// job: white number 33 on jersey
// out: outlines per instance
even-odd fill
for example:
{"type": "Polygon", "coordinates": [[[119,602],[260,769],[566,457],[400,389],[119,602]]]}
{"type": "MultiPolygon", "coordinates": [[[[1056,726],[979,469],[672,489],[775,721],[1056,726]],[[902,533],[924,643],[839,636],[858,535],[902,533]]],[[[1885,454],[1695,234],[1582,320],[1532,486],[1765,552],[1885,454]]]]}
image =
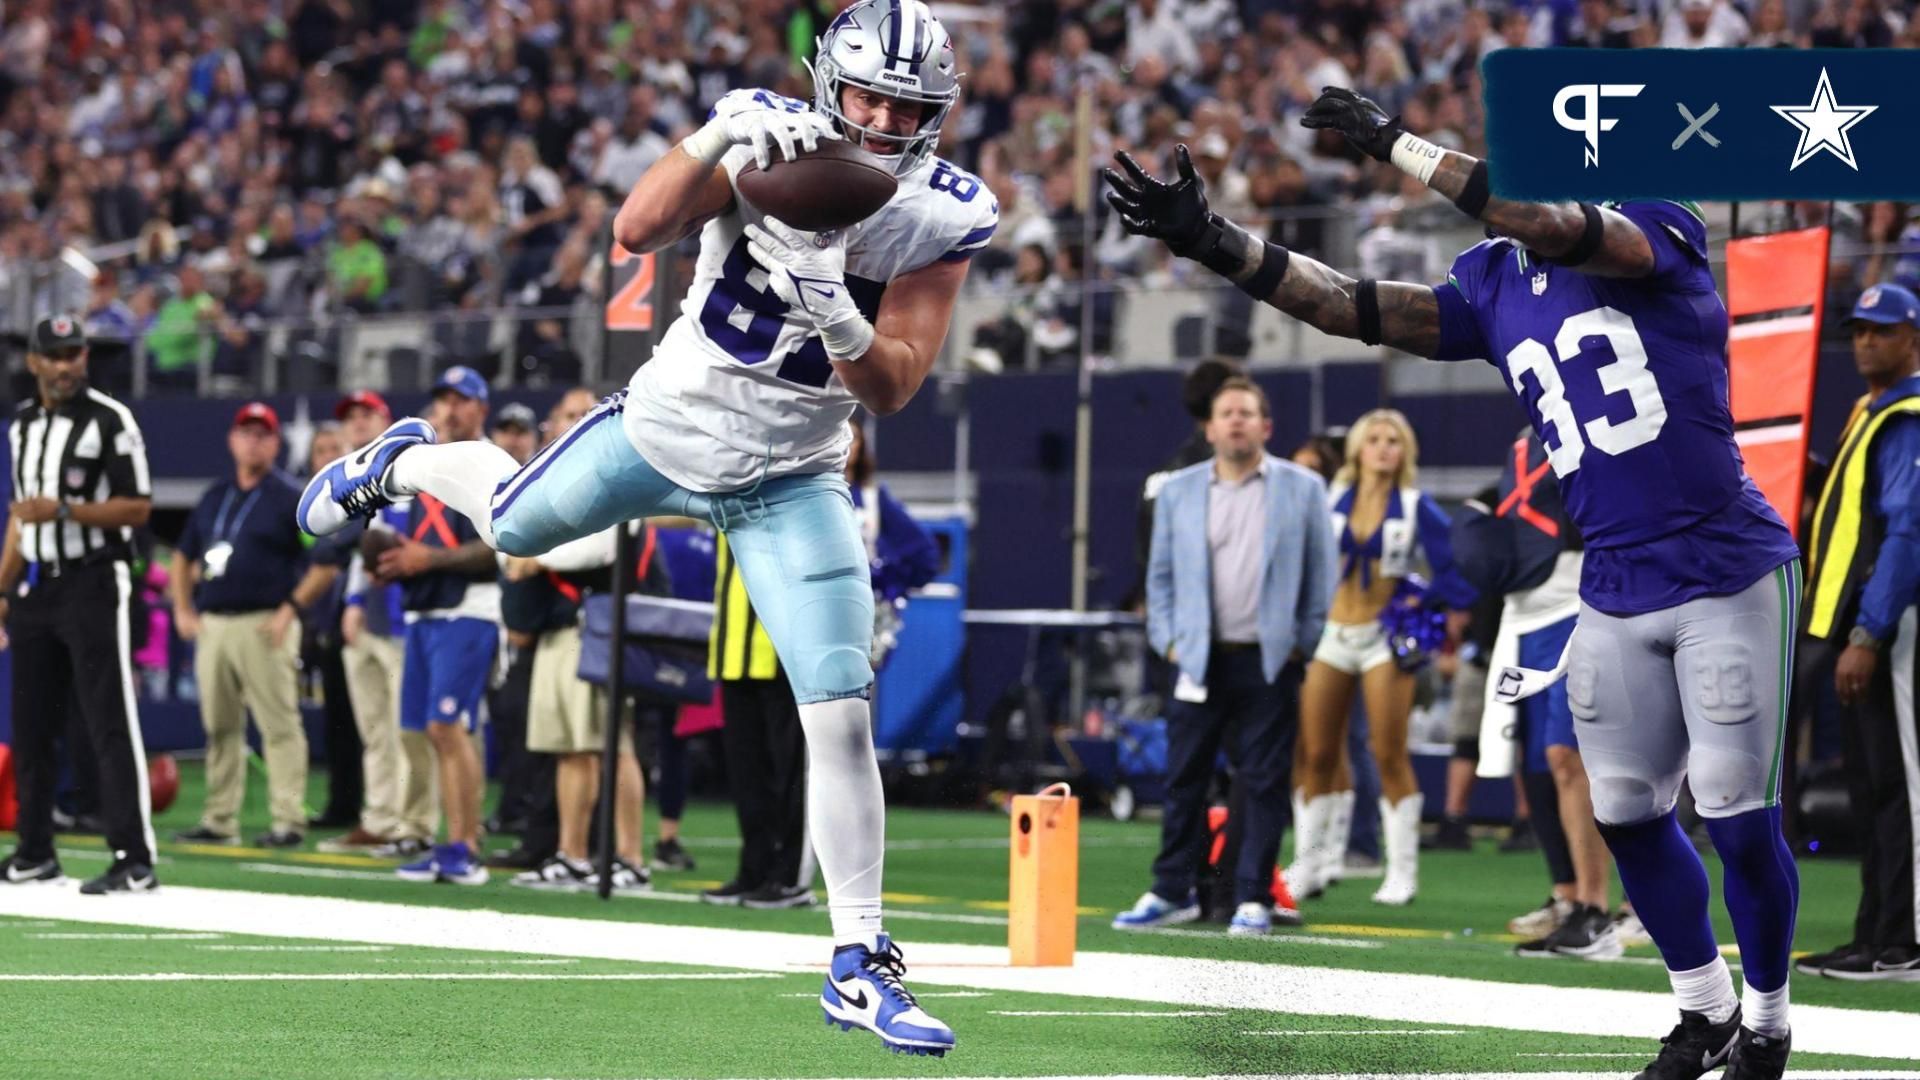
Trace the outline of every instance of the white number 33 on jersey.
{"type": "Polygon", "coordinates": [[[1656,440],[1666,421],[1668,413],[1643,343],[1630,316],[1610,307],[1603,306],[1566,318],[1555,337],[1552,350],[1533,338],[1526,339],[1509,351],[1506,358],[1507,375],[1514,391],[1524,397],[1522,375],[1532,374],[1541,390],[1537,405],[1541,422],[1552,424],[1558,445],[1550,447],[1548,457],[1556,475],[1564,477],[1578,469],[1588,445],[1614,456],[1656,440]],[[1557,366],[1579,356],[1583,338],[1603,337],[1611,347],[1615,359],[1595,368],[1604,398],[1625,393],[1633,405],[1633,416],[1618,422],[1601,415],[1582,423],[1576,415],[1557,366]]]}

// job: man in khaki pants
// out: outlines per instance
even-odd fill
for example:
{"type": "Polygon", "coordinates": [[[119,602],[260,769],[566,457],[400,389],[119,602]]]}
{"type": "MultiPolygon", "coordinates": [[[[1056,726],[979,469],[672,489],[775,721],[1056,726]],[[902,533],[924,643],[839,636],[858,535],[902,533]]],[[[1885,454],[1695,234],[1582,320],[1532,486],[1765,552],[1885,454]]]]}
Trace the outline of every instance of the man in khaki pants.
{"type": "Polygon", "coordinates": [[[255,841],[264,847],[294,847],[304,842],[308,747],[296,701],[299,630],[296,607],[315,599],[296,595],[307,550],[294,519],[300,493],[297,483],[274,467],[281,448],[279,419],[270,406],[256,402],[241,407],[227,436],[235,475],[210,487],[191,514],[173,559],[172,578],[175,624],[182,638],[196,642],[195,666],[207,739],[206,796],[200,825],[175,837],[186,842],[236,844],[247,773],[246,714],[251,711],[264,745],[273,827],[255,841]]]}
{"type": "MultiPolygon", "coordinates": [[[[427,850],[440,822],[433,756],[424,736],[400,731],[398,707],[402,665],[401,622],[397,587],[371,583],[358,550],[364,528],[357,525],[316,544],[316,558],[327,558],[348,569],[346,604],[342,624],[343,655],[349,691],[363,747],[364,804],[359,824],[349,832],[320,844],[322,851],[371,853],[389,857],[411,857],[427,850]]],[[[359,391],[343,397],[334,409],[349,451],[364,447],[391,422],[391,411],[382,397],[373,391],[359,391]]]]}

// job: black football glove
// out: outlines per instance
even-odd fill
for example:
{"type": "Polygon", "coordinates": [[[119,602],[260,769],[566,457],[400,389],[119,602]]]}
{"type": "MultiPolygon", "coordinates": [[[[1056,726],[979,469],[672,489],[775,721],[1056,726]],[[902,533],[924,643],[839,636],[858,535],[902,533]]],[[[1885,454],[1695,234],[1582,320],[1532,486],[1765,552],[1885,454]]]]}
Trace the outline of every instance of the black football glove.
{"type": "Polygon", "coordinates": [[[1389,161],[1393,145],[1405,129],[1400,117],[1390,117],[1374,102],[1347,89],[1327,86],[1302,117],[1301,124],[1308,129],[1331,129],[1339,132],[1354,146],[1380,162],[1389,161]]]}
{"type": "Polygon", "coordinates": [[[1109,188],[1107,200],[1119,214],[1123,227],[1128,233],[1161,239],[1176,255],[1199,258],[1218,243],[1221,230],[1207,204],[1203,181],[1195,172],[1186,146],[1178,145],[1175,152],[1178,179],[1170,185],[1147,174],[1130,155],[1120,152],[1114,158],[1128,175],[1124,176],[1109,167],[1102,171],[1109,188]]]}

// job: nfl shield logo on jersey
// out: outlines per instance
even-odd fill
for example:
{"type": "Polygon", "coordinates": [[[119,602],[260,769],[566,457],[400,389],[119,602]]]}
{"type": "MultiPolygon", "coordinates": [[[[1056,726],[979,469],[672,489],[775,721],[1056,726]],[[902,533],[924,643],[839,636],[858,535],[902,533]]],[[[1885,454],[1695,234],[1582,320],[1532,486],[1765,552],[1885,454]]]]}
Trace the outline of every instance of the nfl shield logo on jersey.
{"type": "Polygon", "coordinates": [[[1548,276],[1545,271],[1541,271],[1532,276],[1531,285],[1533,295],[1538,296],[1542,295],[1547,288],[1548,276]]]}

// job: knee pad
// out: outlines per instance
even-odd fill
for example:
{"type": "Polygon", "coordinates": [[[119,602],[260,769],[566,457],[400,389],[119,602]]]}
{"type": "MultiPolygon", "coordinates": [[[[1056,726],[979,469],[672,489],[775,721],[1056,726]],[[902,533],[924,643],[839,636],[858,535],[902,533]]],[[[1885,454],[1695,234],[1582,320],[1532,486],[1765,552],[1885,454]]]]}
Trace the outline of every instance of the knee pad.
{"type": "Polygon", "coordinates": [[[866,653],[850,646],[838,646],[826,650],[814,666],[809,678],[795,679],[796,699],[803,703],[859,696],[864,697],[873,680],[874,675],[870,659],[866,653]]]}
{"type": "Polygon", "coordinates": [[[543,538],[526,514],[517,513],[514,507],[505,512],[496,514],[491,521],[496,550],[503,554],[520,557],[533,557],[550,550],[552,544],[542,545],[543,538]]]}
{"type": "Polygon", "coordinates": [[[1696,744],[1690,754],[1688,785],[1694,796],[1697,811],[1704,818],[1724,818],[1769,806],[1771,793],[1768,785],[1771,763],[1739,750],[1696,744]]]}
{"type": "Polygon", "coordinates": [[[1590,788],[1596,821],[1604,825],[1633,825],[1657,818],[1672,806],[1672,799],[1662,799],[1653,784],[1643,779],[1621,776],[1590,778],[1590,788]]]}

